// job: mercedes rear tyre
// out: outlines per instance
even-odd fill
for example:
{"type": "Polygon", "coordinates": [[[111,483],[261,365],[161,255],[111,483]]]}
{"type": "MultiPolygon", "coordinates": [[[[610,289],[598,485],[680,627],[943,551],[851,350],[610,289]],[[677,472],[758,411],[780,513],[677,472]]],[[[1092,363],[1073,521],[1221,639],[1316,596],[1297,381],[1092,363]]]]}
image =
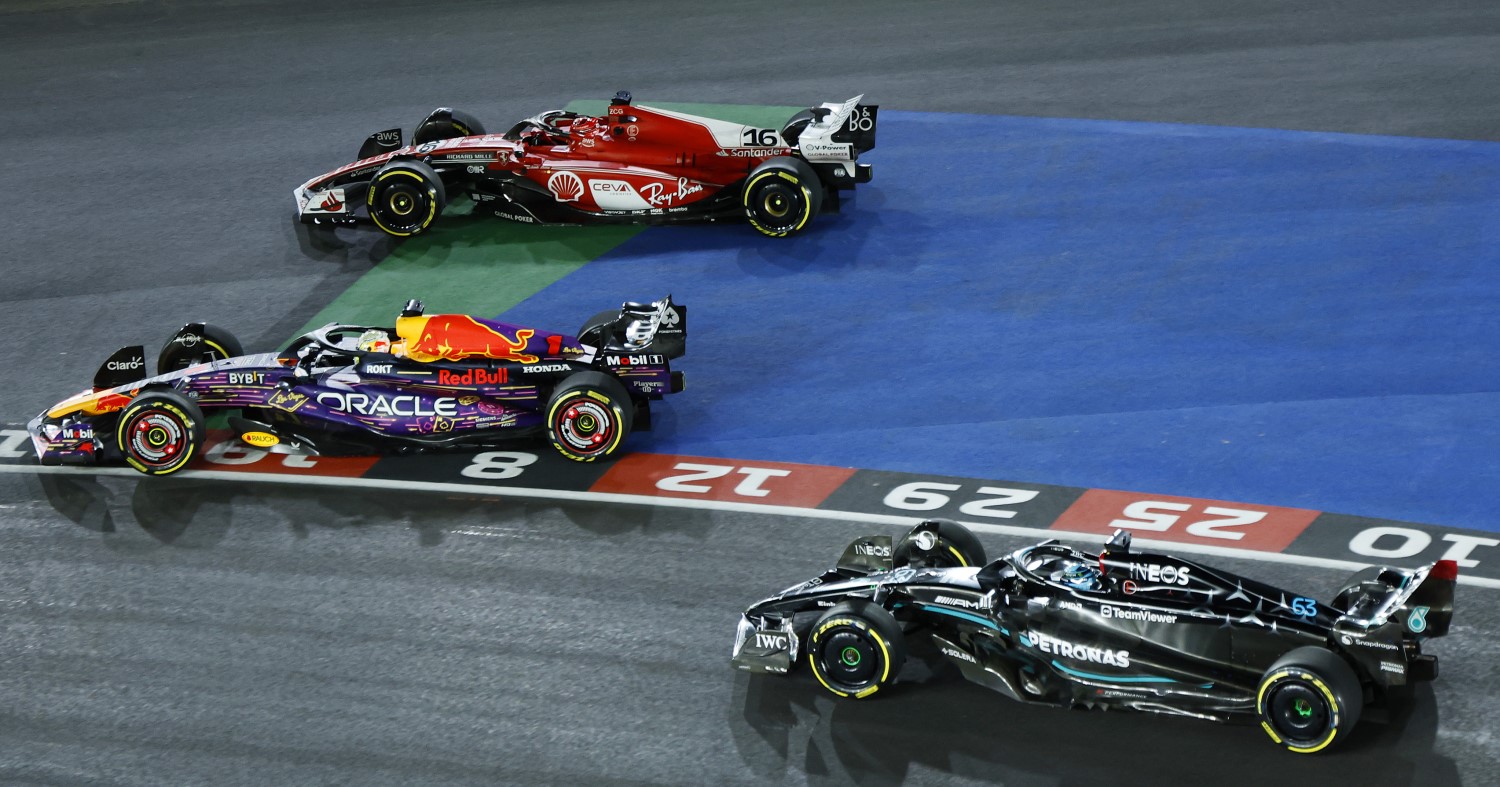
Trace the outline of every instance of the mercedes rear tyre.
{"type": "Polygon", "coordinates": [[[809,636],[808,657],[813,673],[823,687],[837,696],[858,699],[868,698],[895,681],[906,656],[904,639],[900,626],[888,610],[868,600],[850,599],[828,610],[814,625],[809,636]]]}
{"type": "Polygon", "coordinates": [[[157,360],[157,374],[165,374],[195,365],[244,355],[242,346],[234,335],[225,329],[209,324],[195,323],[184,327],[163,348],[157,360]]]}
{"type": "Polygon", "coordinates": [[[774,237],[784,237],[802,231],[817,214],[822,204],[824,189],[816,173],[806,162],[796,158],[783,156],[769,159],[755,168],[747,179],[742,194],[742,200],[750,224],[763,234],[774,237]]]}
{"type": "Polygon", "coordinates": [[[1295,753],[1308,754],[1319,752],[1332,744],[1338,735],[1352,729],[1359,719],[1363,701],[1362,688],[1352,668],[1339,656],[1324,647],[1308,646],[1292,650],[1277,660],[1262,678],[1257,696],[1257,711],[1264,729],[1274,742],[1295,753]]]}
{"type": "Polygon", "coordinates": [[[943,519],[926,520],[916,526],[898,541],[892,552],[893,567],[898,568],[906,566],[921,568],[976,567],[985,565],[987,559],[985,551],[978,539],[970,530],[955,521],[943,519]]]}
{"type": "Polygon", "coordinates": [[[401,237],[416,235],[428,229],[442,212],[446,201],[446,193],[441,179],[433,169],[423,162],[415,160],[390,161],[373,177],[366,195],[368,213],[376,226],[390,235],[401,237]]]}
{"type": "Polygon", "coordinates": [[[142,473],[158,476],[168,475],[184,468],[200,453],[205,437],[204,417],[197,404],[176,391],[165,389],[152,389],[137,396],[122,409],[116,428],[116,444],[127,463],[142,473]]]}
{"type": "Polygon", "coordinates": [[[611,375],[595,371],[577,372],[564,379],[554,391],[547,408],[547,432],[551,444],[566,458],[582,462],[589,462],[610,456],[617,452],[633,425],[634,405],[623,385],[611,375]]]}

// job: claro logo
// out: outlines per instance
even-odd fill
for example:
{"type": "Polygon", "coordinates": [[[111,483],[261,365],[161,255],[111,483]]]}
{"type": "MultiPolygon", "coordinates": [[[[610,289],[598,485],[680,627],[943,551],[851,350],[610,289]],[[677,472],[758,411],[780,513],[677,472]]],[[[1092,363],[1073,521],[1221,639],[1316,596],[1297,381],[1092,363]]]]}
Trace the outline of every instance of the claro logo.
{"type": "Polygon", "coordinates": [[[111,361],[107,363],[106,368],[112,371],[122,371],[139,369],[144,366],[144,358],[136,358],[128,361],[111,361]]]}

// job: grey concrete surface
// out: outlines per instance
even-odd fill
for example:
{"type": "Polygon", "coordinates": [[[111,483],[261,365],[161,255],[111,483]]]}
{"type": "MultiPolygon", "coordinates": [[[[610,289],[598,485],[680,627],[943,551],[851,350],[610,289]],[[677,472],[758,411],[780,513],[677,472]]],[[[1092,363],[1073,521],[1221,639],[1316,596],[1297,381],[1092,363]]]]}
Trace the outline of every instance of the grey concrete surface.
{"type": "MultiPolygon", "coordinates": [[[[853,532],[819,522],[639,509],[537,506],[103,479],[44,487],[38,478],[1,476],[0,490],[0,781],[44,784],[777,783],[1142,784],[1300,781],[1443,784],[1500,782],[1495,734],[1494,600],[1475,590],[1442,652],[1445,675],[1404,715],[1363,728],[1346,750],[1318,760],[1287,758],[1250,730],[1120,714],[1082,714],[1019,708],[940,669],[876,704],[834,704],[805,679],[752,680],[726,667],[734,613],[754,597],[815,571],[853,532]]],[[[329,5],[265,2],[29,2],[0,9],[0,121],[11,152],[0,169],[0,416],[15,422],[78,387],[106,354],[124,343],[159,341],[191,316],[218,320],[259,350],[276,344],[382,257],[385,245],[368,235],[325,250],[304,246],[289,221],[291,187],[351,155],[364,135],[450,104],[501,120],[624,88],[660,101],[806,104],[862,92],[889,109],[1104,118],[1500,140],[1500,6],[1466,2],[961,2],[434,4],[381,1],[329,5]]],[[[1281,567],[1256,568],[1270,580],[1327,590],[1341,577],[1281,567]]]]}

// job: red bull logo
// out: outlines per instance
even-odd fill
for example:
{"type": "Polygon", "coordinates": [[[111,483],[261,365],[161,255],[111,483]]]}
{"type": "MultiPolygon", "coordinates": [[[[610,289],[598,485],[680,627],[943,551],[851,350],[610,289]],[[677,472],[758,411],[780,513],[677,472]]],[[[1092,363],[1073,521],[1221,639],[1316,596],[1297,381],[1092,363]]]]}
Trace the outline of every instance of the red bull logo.
{"type": "Polygon", "coordinates": [[[501,385],[508,383],[508,369],[502,368],[492,372],[482,369],[468,370],[462,373],[456,373],[446,370],[440,370],[437,377],[440,385],[458,386],[501,385]]]}
{"type": "Polygon", "coordinates": [[[467,315],[434,315],[398,318],[397,333],[405,342],[405,354],[414,360],[425,362],[440,360],[456,361],[473,357],[483,357],[533,363],[539,360],[538,356],[525,353],[529,341],[536,331],[532,329],[517,329],[513,338],[498,329],[467,315]]]}

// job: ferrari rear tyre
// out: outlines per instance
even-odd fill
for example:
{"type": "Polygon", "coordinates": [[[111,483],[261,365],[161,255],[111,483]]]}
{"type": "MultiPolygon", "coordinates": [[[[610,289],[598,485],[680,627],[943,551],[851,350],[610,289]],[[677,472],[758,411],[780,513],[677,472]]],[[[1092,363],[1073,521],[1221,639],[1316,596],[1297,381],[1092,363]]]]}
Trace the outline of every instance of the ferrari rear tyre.
{"type": "Polygon", "coordinates": [[[1257,711],[1264,729],[1274,742],[1295,753],[1308,754],[1319,752],[1332,744],[1338,735],[1353,728],[1362,712],[1363,695],[1361,686],[1352,668],[1336,654],[1323,647],[1307,646],[1290,651],[1275,662],[1262,679],[1257,696],[1257,711]]]}
{"type": "Polygon", "coordinates": [[[427,230],[441,213],[445,205],[446,195],[442,181],[435,171],[425,163],[414,159],[388,162],[372,179],[366,197],[368,213],[378,228],[393,236],[404,237],[415,235],[427,230]]]}
{"type": "Polygon", "coordinates": [[[172,390],[153,389],[136,396],[122,411],[116,427],[116,444],[128,464],[142,473],[158,476],[168,475],[184,468],[199,454],[205,435],[204,419],[201,410],[192,400],[172,390]]]}
{"type": "Polygon", "coordinates": [[[810,124],[817,119],[817,112],[812,109],[804,109],[794,114],[784,125],[781,131],[781,136],[784,144],[791,146],[797,146],[802,131],[810,124]]]}
{"type": "Polygon", "coordinates": [[[213,325],[200,323],[187,325],[164,346],[157,360],[157,374],[163,374],[187,368],[191,366],[243,355],[242,346],[234,335],[225,329],[213,325]]]}
{"type": "Polygon", "coordinates": [[[566,458],[582,462],[589,462],[614,455],[633,426],[634,405],[624,387],[618,380],[602,372],[586,371],[576,373],[564,379],[554,391],[547,409],[547,432],[551,444],[566,458]]]}
{"type": "Polygon", "coordinates": [[[413,145],[453,138],[481,135],[486,133],[482,124],[473,116],[458,110],[440,110],[434,112],[418,125],[413,134],[412,141],[413,145]]]}
{"type": "Polygon", "coordinates": [[[890,612],[873,602],[861,599],[850,599],[830,608],[814,625],[809,636],[808,657],[814,675],[824,688],[840,697],[865,699],[894,682],[907,655],[902,630],[890,612]]]}
{"type": "Polygon", "coordinates": [[[925,521],[913,528],[897,542],[892,551],[892,563],[895,568],[908,566],[920,568],[973,567],[983,566],[987,561],[985,550],[975,535],[963,525],[951,520],[934,519],[925,521]]]}
{"type": "Polygon", "coordinates": [[[764,234],[774,237],[784,237],[802,231],[819,211],[823,198],[823,187],[815,171],[801,159],[783,156],[769,159],[755,168],[747,179],[741,197],[751,226],[764,234]]]}

